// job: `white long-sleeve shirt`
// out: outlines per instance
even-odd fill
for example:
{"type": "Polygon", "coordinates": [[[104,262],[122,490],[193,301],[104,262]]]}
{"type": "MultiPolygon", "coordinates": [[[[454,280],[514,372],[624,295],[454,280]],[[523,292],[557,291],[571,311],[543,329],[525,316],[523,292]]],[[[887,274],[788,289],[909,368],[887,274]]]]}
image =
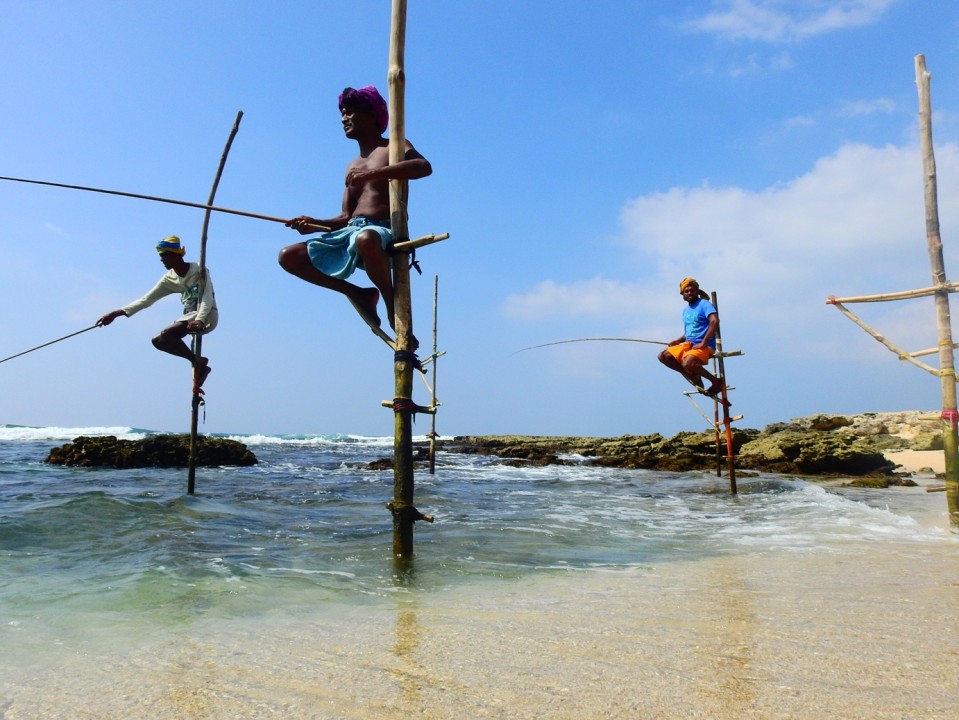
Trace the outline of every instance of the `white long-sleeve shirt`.
{"type": "Polygon", "coordinates": [[[142,297],[121,308],[126,315],[130,316],[150,306],[160,299],[172,294],[180,293],[184,313],[177,321],[187,322],[198,320],[206,325],[205,333],[214,330],[218,321],[218,313],[209,268],[205,269],[202,296],[200,296],[200,266],[196,263],[187,263],[188,270],[185,276],[181,277],[172,269],[165,273],[151,290],[142,297]]]}

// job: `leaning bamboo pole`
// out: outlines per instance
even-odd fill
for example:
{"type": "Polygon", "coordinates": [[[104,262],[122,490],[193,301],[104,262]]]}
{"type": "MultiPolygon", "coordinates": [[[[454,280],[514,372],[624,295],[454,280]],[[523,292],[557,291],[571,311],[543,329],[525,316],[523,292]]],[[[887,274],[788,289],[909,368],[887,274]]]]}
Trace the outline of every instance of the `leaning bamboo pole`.
{"type": "MultiPolygon", "coordinates": [[[[409,561],[413,555],[413,529],[416,513],[413,503],[414,487],[412,443],[412,380],[414,367],[411,356],[412,316],[410,295],[409,256],[402,251],[393,256],[393,277],[396,350],[394,357],[394,497],[389,505],[393,518],[393,554],[395,559],[409,561]]],[[[388,76],[390,129],[389,138],[389,163],[398,163],[405,158],[405,71],[404,67],[407,0],[393,0],[392,6],[388,76]]],[[[408,190],[407,182],[394,179],[389,181],[391,227],[395,241],[402,243],[409,239],[408,232],[406,202],[408,190]]]]}
{"type": "MultiPolygon", "coordinates": [[[[209,224],[212,211],[212,207],[225,164],[234,139],[238,131],[243,114],[241,109],[237,114],[220,159],[208,200],[202,227],[199,261],[200,277],[197,302],[202,298],[206,280],[206,252],[209,224]]],[[[191,405],[190,443],[188,469],[188,494],[194,494],[195,488],[197,441],[199,408],[203,401],[201,390],[196,386],[199,378],[197,360],[202,355],[202,333],[196,333],[193,340],[194,363],[193,370],[193,389],[191,405]]]]}
{"type": "Polygon", "coordinates": [[[942,424],[943,446],[945,458],[947,504],[951,522],[955,526],[959,525],[959,443],[956,383],[950,310],[940,231],[938,211],[936,170],[932,139],[931,116],[930,75],[926,68],[924,55],[920,54],[915,57],[916,81],[919,95],[920,143],[923,164],[926,237],[931,266],[933,284],[938,289],[935,295],[939,349],[939,369],[942,400],[942,424]]]}
{"type": "Polygon", "coordinates": [[[910,353],[892,342],[845,307],[840,300],[832,296],[825,302],[835,307],[848,318],[865,331],[876,340],[898,356],[900,360],[908,362],[925,371],[938,376],[941,372],[933,367],[914,359],[919,353],[910,353]]]}

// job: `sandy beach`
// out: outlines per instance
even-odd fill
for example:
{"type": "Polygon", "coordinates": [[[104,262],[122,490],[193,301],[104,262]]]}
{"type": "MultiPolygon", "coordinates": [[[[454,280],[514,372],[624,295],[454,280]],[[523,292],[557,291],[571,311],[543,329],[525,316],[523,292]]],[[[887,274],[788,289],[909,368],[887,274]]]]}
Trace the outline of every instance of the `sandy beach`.
{"type": "Polygon", "coordinates": [[[248,619],[206,617],[169,635],[159,631],[124,649],[92,643],[64,663],[21,668],[15,690],[0,713],[4,720],[27,718],[412,718],[709,718],[733,720],[791,718],[949,719],[959,716],[959,633],[959,584],[955,570],[957,546],[946,525],[944,495],[915,487],[874,491],[891,510],[906,508],[922,527],[942,528],[939,541],[885,544],[875,553],[860,543],[737,554],[658,564],[626,571],[579,570],[479,585],[458,585],[425,595],[397,591],[394,604],[349,607],[320,615],[294,596],[271,612],[248,619]]]}

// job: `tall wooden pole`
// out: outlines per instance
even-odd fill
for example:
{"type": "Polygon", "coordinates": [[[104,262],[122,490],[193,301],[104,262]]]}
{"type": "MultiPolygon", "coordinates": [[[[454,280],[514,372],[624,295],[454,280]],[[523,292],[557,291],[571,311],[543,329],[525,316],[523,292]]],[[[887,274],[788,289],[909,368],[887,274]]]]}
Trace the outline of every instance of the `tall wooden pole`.
{"type": "MultiPolygon", "coordinates": [[[[409,257],[404,251],[393,255],[393,272],[396,351],[394,358],[394,497],[389,506],[393,516],[393,558],[409,561],[413,555],[413,526],[417,515],[413,502],[414,488],[412,438],[412,408],[403,406],[412,405],[413,364],[411,358],[412,317],[410,295],[409,257]]],[[[404,66],[406,19],[406,0],[393,0],[392,7],[388,78],[390,127],[389,156],[391,165],[405,158],[405,73],[404,66]]],[[[406,203],[408,188],[406,181],[391,180],[389,184],[391,225],[394,241],[398,243],[409,239],[406,203]]]]}
{"type": "Polygon", "coordinates": [[[429,446],[429,471],[431,475],[435,474],[436,434],[436,393],[438,369],[438,345],[437,330],[438,308],[438,275],[434,275],[433,311],[433,327],[432,362],[433,374],[431,390],[431,406],[434,410],[431,416],[431,426],[429,446]]]}
{"type": "MultiPolygon", "coordinates": [[[[723,405],[723,420],[727,452],[727,462],[730,490],[731,494],[737,494],[737,485],[731,426],[732,421],[729,412],[728,389],[725,372],[721,333],[721,319],[719,328],[717,326],[716,338],[717,350],[716,354],[718,375],[721,380],[721,388],[720,395],[722,402],[716,401],[716,409],[719,405],[723,405]]],[[[711,295],[711,301],[718,313],[718,298],[715,290],[711,295]]],[[[718,417],[716,427],[718,437],[718,417]]]]}
{"type": "MultiPolygon", "coordinates": [[[[202,334],[196,334],[193,342],[194,362],[194,387],[191,405],[191,421],[188,472],[188,494],[195,494],[196,459],[199,407],[202,401],[196,385],[198,378],[196,359],[200,357],[202,352],[202,334]]],[[[211,189],[207,205],[212,206],[232,143],[238,131],[243,112],[238,110],[235,121],[221,156],[211,189]]],[[[205,280],[207,234],[212,208],[208,207],[204,215],[204,220],[202,228],[199,260],[200,272],[200,282],[198,290],[198,304],[203,295],[205,280]]]]}
{"type": "Polygon", "coordinates": [[[957,425],[958,421],[956,383],[950,309],[939,224],[936,169],[932,141],[931,118],[930,75],[926,69],[924,54],[915,56],[916,81],[919,95],[920,143],[923,164],[926,236],[932,274],[932,283],[936,286],[935,301],[939,346],[939,370],[942,399],[942,430],[945,459],[947,504],[951,522],[954,526],[959,525],[959,441],[957,437],[957,425]]]}

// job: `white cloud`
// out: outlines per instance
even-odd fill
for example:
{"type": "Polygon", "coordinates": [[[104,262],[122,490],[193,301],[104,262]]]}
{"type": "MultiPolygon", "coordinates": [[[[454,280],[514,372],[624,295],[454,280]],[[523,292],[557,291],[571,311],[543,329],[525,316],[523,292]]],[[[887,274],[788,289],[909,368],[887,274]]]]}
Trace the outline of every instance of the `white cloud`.
{"type": "Polygon", "coordinates": [[[635,305],[636,286],[626,283],[599,278],[595,278],[564,285],[551,281],[540,282],[530,293],[507,296],[504,309],[507,316],[515,319],[534,320],[546,317],[580,317],[614,315],[635,305]]]}
{"type": "Polygon", "coordinates": [[[877,113],[882,113],[889,114],[895,111],[895,105],[892,100],[884,98],[877,98],[879,99],[867,100],[849,101],[842,103],[838,111],[839,116],[844,117],[852,117],[870,115],[877,113]]]}
{"type": "Polygon", "coordinates": [[[735,40],[750,40],[775,43],[800,41],[823,33],[866,25],[876,21],[896,0],[727,0],[718,4],[719,9],[689,22],[686,26],[691,30],[715,34],[726,39],[735,40]]]}
{"type": "MultiPolygon", "coordinates": [[[[676,284],[684,276],[698,277],[706,290],[719,290],[721,312],[742,336],[753,336],[753,342],[802,343],[805,348],[833,354],[861,332],[825,304],[826,297],[870,294],[929,286],[930,274],[925,232],[921,159],[917,147],[849,145],[818,161],[809,172],[791,181],[755,191],[734,187],[677,188],[632,199],[621,208],[621,243],[628,254],[619,265],[637,269],[635,275],[618,279],[594,278],[563,284],[548,280],[507,300],[506,311],[513,317],[528,320],[550,317],[591,317],[635,322],[638,317],[646,328],[672,327],[680,308],[676,284]]],[[[959,146],[947,145],[936,148],[940,212],[947,270],[959,260],[959,239],[953,209],[959,207],[959,146]]],[[[909,342],[928,343],[934,332],[931,312],[905,310],[897,303],[883,303],[864,310],[880,330],[902,335],[908,350],[918,349],[909,342]],[[929,315],[929,328],[914,318],[929,315]]],[[[643,327],[631,327],[643,336],[643,327]]]]}

